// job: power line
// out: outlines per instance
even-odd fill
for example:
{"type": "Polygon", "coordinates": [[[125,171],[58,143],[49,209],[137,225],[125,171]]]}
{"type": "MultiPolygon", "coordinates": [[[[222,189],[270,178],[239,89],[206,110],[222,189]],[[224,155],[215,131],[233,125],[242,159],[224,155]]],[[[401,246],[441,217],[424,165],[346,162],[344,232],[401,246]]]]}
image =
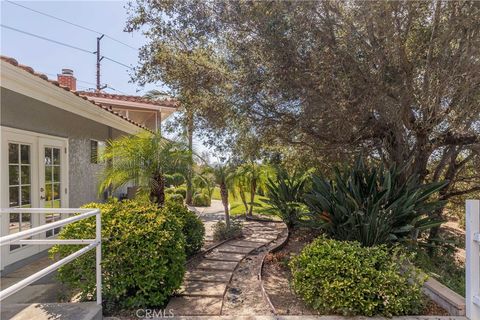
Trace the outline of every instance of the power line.
{"type": "Polygon", "coordinates": [[[15,31],[24,34],[41,39],[47,41],[60,45],[74,49],[87,53],[92,54],[94,54],[94,52],[78,47],[65,43],[55,40],[38,35],[25,31],[12,27],[2,24],[0,24],[1,27],[15,31]]]}
{"type": "MultiPolygon", "coordinates": [[[[1,27],[15,31],[24,34],[44,40],[50,42],[67,47],[87,53],[92,54],[96,54],[97,52],[88,51],[88,50],[75,46],[55,40],[38,35],[9,26],[1,24],[0,25],[1,27]]],[[[123,66],[130,69],[134,69],[132,67],[111,58],[104,56],[102,56],[102,60],[104,58],[119,65],[123,66]]],[[[92,85],[96,85],[96,84],[89,82],[81,80],[76,81],[81,82],[92,85]]],[[[109,86],[105,86],[111,89],[119,92],[122,93],[121,91],[109,86]]],[[[54,76],[56,75],[51,74],[47,74],[49,75],[54,76]]]]}
{"type": "MultiPolygon", "coordinates": [[[[0,24],[1,27],[5,28],[24,34],[41,39],[47,41],[60,45],[74,49],[87,53],[92,54],[96,54],[96,51],[91,51],[72,45],[62,42],[48,38],[35,34],[25,31],[9,26],[2,24],[0,24]]],[[[125,67],[130,69],[134,69],[132,67],[128,65],[106,56],[101,56],[108,60],[117,64],[125,67]]]]}
{"type": "MultiPolygon", "coordinates": [[[[105,33],[80,25],[72,22],[68,20],[51,15],[23,5],[18,3],[7,0],[5,1],[9,3],[23,8],[31,11],[48,17],[57,20],[71,25],[82,29],[91,32],[96,33],[101,35],[105,33]]],[[[138,49],[130,45],[112,37],[106,34],[104,36],[114,41],[130,48],[136,51],[138,49]]]]}
{"type": "Polygon", "coordinates": [[[126,67],[130,69],[134,69],[132,67],[120,62],[110,58],[106,56],[104,56],[102,57],[110,61],[120,65],[126,67]]]}
{"type": "MultiPolygon", "coordinates": [[[[76,79],[77,82],[86,84],[95,86],[96,84],[91,82],[85,81],[84,80],[76,79]]],[[[47,73],[43,73],[45,74],[52,77],[57,77],[58,75],[59,74],[47,73]]]]}
{"type": "MultiPolygon", "coordinates": [[[[92,82],[84,81],[85,80],[76,79],[77,82],[86,84],[94,86],[96,86],[96,84],[92,82]]],[[[116,89],[113,87],[109,85],[108,84],[106,88],[110,89],[117,92],[127,95],[128,94],[120,90],[116,89]]],[[[49,73],[43,73],[49,76],[55,77],[59,76],[57,74],[49,73]]],[[[95,90],[95,88],[88,87],[84,86],[80,86],[87,89],[91,89],[95,90]]]]}
{"type": "Polygon", "coordinates": [[[107,85],[107,88],[120,93],[126,95],[128,94],[124,92],[119,90],[107,85]]]}

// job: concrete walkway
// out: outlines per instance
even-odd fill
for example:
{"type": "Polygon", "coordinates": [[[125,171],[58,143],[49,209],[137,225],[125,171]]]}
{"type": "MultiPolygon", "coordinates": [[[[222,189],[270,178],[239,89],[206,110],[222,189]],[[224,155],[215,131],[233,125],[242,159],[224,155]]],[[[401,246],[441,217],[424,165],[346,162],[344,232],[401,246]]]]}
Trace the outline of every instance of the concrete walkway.
{"type": "Polygon", "coordinates": [[[207,246],[213,242],[213,227],[217,221],[225,220],[224,208],[222,202],[219,200],[211,200],[211,206],[207,207],[200,207],[188,206],[189,210],[196,212],[199,217],[203,222],[205,227],[205,241],[207,246]]]}
{"type": "Polygon", "coordinates": [[[172,298],[165,309],[170,310],[177,316],[198,316],[202,315],[215,316],[221,315],[222,306],[225,293],[234,271],[240,261],[253,251],[269,243],[277,238],[280,233],[279,229],[276,228],[274,223],[266,222],[248,221],[244,223],[244,238],[232,240],[222,244],[211,252],[207,253],[191,271],[187,272],[183,284],[176,297],[172,298]]]}

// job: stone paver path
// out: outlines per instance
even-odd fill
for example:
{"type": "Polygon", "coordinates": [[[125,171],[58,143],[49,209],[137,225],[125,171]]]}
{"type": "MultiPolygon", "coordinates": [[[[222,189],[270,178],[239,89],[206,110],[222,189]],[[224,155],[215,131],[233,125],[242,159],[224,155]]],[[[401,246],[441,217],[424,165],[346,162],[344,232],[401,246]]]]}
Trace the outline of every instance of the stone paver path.
{"type": "Polygon", "coordinates": [[[223,203],[219,200],[211,200],[211,207],[197,207],[189,206],[189,209],[197,214],[203,222],[205,227],[205,245],[207,247],[213,243],[213,226],[219,221],[225,219],[223,203]]]}
{"type": "Polygon", "coordinates": [[[275,240],[280,233],[279,229],[275,227],[275,223],[268,222],[244,221],[243,238],[229,241],[219,246],[212,251],[204,255],[200,261],[193,269],[186,273],[183,284],[177,295],[171,299],[166,309],[171,310],[177,316],[216,316],[221,315],[223,300],[228,285],[232,277],[233,273],[239,262],[251,252],[275,240]]]}

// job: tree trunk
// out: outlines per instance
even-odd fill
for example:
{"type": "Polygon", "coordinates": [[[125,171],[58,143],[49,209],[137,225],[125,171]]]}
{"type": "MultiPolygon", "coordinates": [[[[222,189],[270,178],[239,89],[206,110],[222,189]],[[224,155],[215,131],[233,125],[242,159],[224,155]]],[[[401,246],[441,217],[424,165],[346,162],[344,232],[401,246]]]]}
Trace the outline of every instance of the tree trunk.
{"type": "Polygon", "coordinates": [[[193,120],[193,115],[191,111],[187,111],[187,125],[188,147],[190,154],[191,152],[191,157],[190,162],[187,173],[186,180],[186,204],[190,205],[192,204],[193,192],[193,185],[192,181],[193,177],[193,134],[194,127],[193,120]]]}
{"type": "MultiPolygon", "coordinates": [[[[439,195],[438,199],[443,201],[449,199],[448,193],[450,189],[452,180],[453,180],[457,172],[458,168],[456,161],[457,156],[460,153],[460,149],[450,154],[449,164],[447,169],[445,173],[444,180],[449,181],[447,185],[442,188],[439,192],[439,195]]],[[[429,236],[429,241],[433,241],[439,237],[440,230],[440,226],[437,226],[430,229],[429,236]]],[[[438,219],[443,221],[443,214],[444,206],[443,206],[435,211],[430,216],[438,219]]],[[[429,247],[429,253],[432,257],[436,251],[434,247],[429,247]]]]}
{"type": "Polygon", "coordinates": [[[224,208],[225,214],[225,218],[227,229],[231,228],[230,227],[230,222],[229,207],[228,194],[228,190],[226,186],[226,183],[222,181],[222,183],[220,183],[220,192],[222,201],[224,208]]]}
{"type": "Polygon", "coordinates": [[[254,179],[251,184],[250,199],[250,206],[248,214],[248,216],[252,216],[253,214],[253,210],[254,202],[256,191],[256,180],[254,179]]]}
{"type": "Polygon", "coordinates": [[[150,198],[154,198],[156,203],[158,207],[162,207],[165,203],[165,179],[162,173],[156,173],[154,177],[154,179],[156,182],[156,186],[152,188],[151,192],[150,193],[150,198]]]}
{"type": "Polygon", "coordinates": [[[245,208],[245,214],[246,216],[249,209],[248,204],[246,199],[245,190],[244,191],[243,187],[239,187],[239,191],[240,197],[245,208]]]}

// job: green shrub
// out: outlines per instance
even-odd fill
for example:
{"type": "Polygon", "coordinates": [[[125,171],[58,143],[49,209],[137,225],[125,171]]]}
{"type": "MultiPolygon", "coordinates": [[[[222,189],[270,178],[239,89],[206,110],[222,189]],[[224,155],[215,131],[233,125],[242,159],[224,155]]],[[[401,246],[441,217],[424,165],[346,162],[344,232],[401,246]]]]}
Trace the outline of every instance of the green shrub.
{"type": "Polygon", "coordinates": [[[269,178],[268,177],[266,186],[267,194],[267,198],[265,202],[271,205],[271,209],[268,209],[281,218],[288,228],[293,228],[301,216],[305,211],[305,206],[303,202],[303,198],[306,182],[306,175],[300,176],[295,174],[290,175],[284,169],[277,172],[275,179],[269,178]]]}
{"type": "MultiPolygon", "coordinates": [[[[121,308],[134,308],[142,306],[163,306],[176,289],[181,285],[185,270],[185,238],[182,232],[182,221],[170,213],[171,208],[158,209],[156,205],[149,202],[130,200],[121,202],[113,200],[104,204],[94,202],[83,207],[90,208],[100,208],[102,213],[102,267],[103,301],[109,305],[115,305],[121,308]]],[[[95,299],[95,249],[86,254],[61,267],[58,272],[59,279],[70,287],[81,290],[80,299],[84,300],[95,299]]],[[[90,239],[95,238],[95,216],[66,226],[60,231],[59,239],[90,239]]],[[[64,257],[84,246],[68,245],[56,246],[49,251],[52,257],[64,257]]]]}
{"type": "Polygon", "coordinates": [[[174,186],[177,187],[185,183],[185,179],[183,175],[179,173],[174,173],[172,176],[172,181],[174,186]]]}
{"type": "Polygon", "coordinates": [[[213,237],[215,241],[219,241],[234,238],[241,236],[242,232],[242,225],[240,221],[235,219],[231,219],[230,222],[230,228],[227,228],[227,224],[223,221],[219,221],[214,225],[213,230],[213,237]]]}
{"type": "Polygon", "coordinates": [[[429,201],[432,195],[441,189],[446,184],[442,182],[432,183],[423,185],[418,183],[416,177],[411,176],[405,181],[403,177],[403,169],[376,167],[368,168],[360,159],[354,167],[343,172],[335,167],[335,176],[333,180],[318,176],[313,177],[312,191],[305,195],[305,201],[311,213],[309,225],[316,225],[321,228],[331,237],[338,240],[358,241],[365,246],[369,246],[400,241],[405,242],[416,241],[424,231],[442,223],[427,216],[444,203],[437,201],[429,201]]]}
{"type": "MultiPolygon", "coordinates": [[[[186,255],[190,256],[198,252],[202,248],[204,241],[205,232],[205,228],[203,223],[194,212],[190,211],[184,204],[172,201],[168,201],[165,205],[164,211],[165,209],[170,215],[174,215],[179,218],[183,226],[182,229],[186,240],[185,249],[186,255]]],[[[181,196],[180,194],[175,196],[181,196]]]]}
{"type": "Polygon", "coordinates": [[[193,206],[205,207],[210,206],[210,199],[208,196],[208,195],[202,193],[198,193],[193,196],[192,203],[193,206]]]}
{"type": "Polygon", "coordinates": [[[172,174],[166,174],[165,177],[165,184],[168,186],[172,186],[177,187],[185,183],[185,179],[183,175],[180,173],[174,173],[172,174]]]}
{"type": "Polygon", "coordinates": [[[415,270],[403,268],[400,274],[401,265],[405,265],[406,256],[396,251],[389,251],[385,245],[373,247],[363,247],[357,242],[345,242],[320,238],[304,248],[300,254],[292,259],[289,263],[293,277],[293,288],[304,300],[308,304],[323,314],[362,315],[368,316],[379,315],[387,316],[417,314],[422,309],[422,292],[421,288],[424,280],[418,277],[415,270]]]}
{"type": "Polygon", "coordinates": [[[175,193],[175,188],[165,188],[165,191],[164,191],[166,195],[175,193]]]}
{"type": "Polygon", "coordinates": [[[184,198],[181,194],[175,193],[171,194],[170,194],[167,199],[171,201],[172,201],[182,204],[184,203],[184,198]]]}
{"type": "Polygon", "coordinates": [[[175,188],[174,188],[173,192],[177,194],[181,194],[185,200],[186,196],[186,192],[187,192],[185,187],[177,187],[175,188]]]}

